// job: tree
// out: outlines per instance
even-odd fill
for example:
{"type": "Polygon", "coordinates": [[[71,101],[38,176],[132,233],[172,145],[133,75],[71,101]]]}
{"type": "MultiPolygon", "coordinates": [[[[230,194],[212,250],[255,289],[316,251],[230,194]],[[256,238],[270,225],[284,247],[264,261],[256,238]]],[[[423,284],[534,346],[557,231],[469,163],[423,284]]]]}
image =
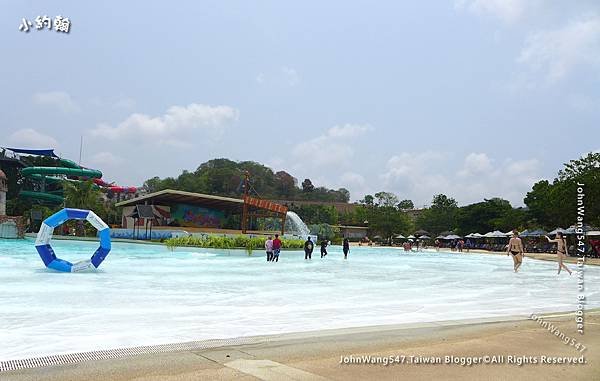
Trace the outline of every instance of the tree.
{"type": "Polygon", "coordinates": [[[508,201],[498,198],[487,199],[482,202],[472,204],[460,208],[457,215],[457,229],[460,234],[467,234],[476,232],[483,233],[495,230],[507,231],[516,227],[522,221],[511,221],[506,217],[514,210],[508,201]]]}
{"type": "Polygon", "coordinates": [[[275,185],[277,190],[280,195],[287,197],[293,196],[295,192],[296,179],[288,173],[284,171],[280,171],[275,174],[275,185]]]}
{"type": "Polygon", "coordinates": [[[549,229],[559,226],[565,227],[576,223],[578,208],[578,184],[582,184],[584,212],[584,222],[591,225],[600,225],[600,153],[590,153],[585,156],[565,164],[563,169],[559,170],[558,177],[551,183],[546,180],[542,180],[533,185],[532,190],[528,192],[524,200],[532,217],[542,226],[549,229]]]}
{"type": "Polygon", "coordinates": [[[289,209],[298,214],[303,221],[308,224],[314,224],[327,223],[333,225],[338,224],[338,215],[337,211],[334,206],[329,205],[303,205],[299,206],[294,206],[289,209]]]}
{"type": "Polygon", "coordinates": [[[398,203],[399,202],[397,196],[394,194],[389,192],[381,191],[382,192],[375,193],[375,197],[377,200],[377,206],[391,207],[395,207],[398,203]]]}
{"type": "Polygon", "coordinates": [[[398,208],[402,210],[414,209],[414,204],[412,200],[406,199],[401,201],[398,204],[398,208]]]}
{"type": "Polygon", "coordinates": [[[315,187],[314,186],[310,179],[306,178],[302,183],[302,191],[306,193],[308,193],[313,192],[315,187]]]}
{"type": "Polygon", "coordinates": [[[310,225],[309,229],[311,234],[317,235],[318,239],[333,240],[338,233],[339,235],[339,229],[332,226],[326,223],[316,224],[310,225]]]}
{"type": "Polygon", "coordinates": [[[378,233],[384,238],[389,239],[395,234],[407,231],[411,225],[410,218],[405,213],[398,210],[393,206],[381,206],[373,209],[369,219],[369,228],[378,233]]]}
{"type": "Polygon", "coordinates": [[[143,187],[150,193],[156,192],[164,189],[163,186],[163,181],[157,176],[154,177],[150,179],[149,179],[144,182],[143,187]]]}
{"type": "Polygon", "coordinates": [[[457,225],[457,220],[458,208],[457,201],[442,194],[434,195],[431,207],[424,210],[417,219],[417,225],[418,227],[436,234],[438,234],[443,231],[456,229],[457,225]]]}
{"type": "Polygon", "coordinates": [[[297,179],[285,171],[274,173],[272,169],[254,161],[247,161],[237,162],[223,158],[209,160],[202,164],[193,172],[185,170],[176,178],[170,177],[162,179],[155,177],[147,180],[144,185],[149,192],[153,192],[166,189],[172,189],[234,197],[239,197],[243,191],[241,187],[245,172],[250,173],[250,187],[259,197],[267,199],[293,199],[338,202],[348,202],[350,198],[350,192],[345,188],[340,188],[336,190],[323,187],[316,187],[309,179],[305,179],[299,188],[297,179]]]}
{"type": "MultiPolygon", "coordinates": [[[[105,214],[103,206],[101,202],[101,193],[97,186],[91,181],[83,181],[71,182],[65,181],[63,183],[65,202],[65,206],[71,208],[92,210],[101,215],[105,214]]],[[[82,221],[78,221],[76,231],[78,235],[85,235],[84,225],[82,221]]]]}
{"type": "Polygon", "coordinates": [[[363,199],[359,201],[362,204],[368,206],[373,206],[374,204],[374,198],[372,195],[366,194],[363,199]]]}
{"type": "Polygon", "coordinates": [[[99,208],[101,203],[101,192],[95,184],[91,181],[85,181],[69,182],[65,181],[63,184],[64,189],[65,205],[70,208],[85,209],[94,210],[99,208]]]}
{"type": "Polygon", "coordinates": [[[432,206],[432,208],[444,209],[449,208],[456,208],[457,204],[456,200],[452,198],[448,198],[446,195],[442,194],[438,194],[433,197],[432,206]]]}
{"type": "Polygon", "coordinates": [[[336,191],[339,196],[337,201],[342,202],[348,202],[350,199],[350,191],[345,188],[340,188],[336,191]]]}

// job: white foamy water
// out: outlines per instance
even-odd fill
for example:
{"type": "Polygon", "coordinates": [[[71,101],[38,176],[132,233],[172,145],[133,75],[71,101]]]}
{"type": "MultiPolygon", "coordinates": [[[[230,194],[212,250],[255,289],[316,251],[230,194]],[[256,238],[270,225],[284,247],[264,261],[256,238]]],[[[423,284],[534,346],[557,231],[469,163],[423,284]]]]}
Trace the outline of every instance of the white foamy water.
{"type": "MultiPolygon", "coordinates": [[[[269,263],[259,250],[249,257],[245,252],[195,249],[182,249],[172,252],[161,246],[134,244],[114,244],[113,249],[98,271],[89,273],[59,273],[45,269],[31,241],[0,240],[0,360],[18,359],[53,354],[197,340],[372,325],[406,323],[571,310],[576,309],[577,277],[556,276],[556,263],[525,259],[521,274],[512,273],[512,260],[505,256],[430,253],[408,254],[396,249],[352,248],[348,260],[344,262],[340,247],[330,247],[328,256],[323,260],[314,255],[311,262],[304,261],[302,252],[282,252],[279,263],[269,263]]],[[[74,261],[89,258],[98,244],[54,240],[53,245],[59,257],[74,261]]],[[[600,268],[587,265],[585,273],[587,308],[600,307],[600,268]]]]}
{"type": "Polygon", "coordinates": [[[301,237],[306,237],[311,233],[308,227],[298,215],[294,212],[288,211],[286,215],[287,216],[286,223],[286,228],[285,230],[289,233],[295,234],[301,237]]]}

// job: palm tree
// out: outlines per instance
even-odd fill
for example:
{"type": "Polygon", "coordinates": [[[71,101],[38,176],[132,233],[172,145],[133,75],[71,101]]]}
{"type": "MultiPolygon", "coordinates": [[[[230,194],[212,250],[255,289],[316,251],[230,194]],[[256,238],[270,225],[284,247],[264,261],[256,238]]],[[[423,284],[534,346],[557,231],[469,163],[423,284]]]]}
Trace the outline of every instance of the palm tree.
{"type": "MultiPolygon", "coordinates": [[[[73,182],[65,181],[63,185],[65,200],[65,207],[81,209],[95,210],[97,211],[102,205],[100,201],[101,199],[101,193],[96,184],[91,181],[79,181],[73,182]]],[[[83,221],[78,221],[77,228],[77,235],[85,235],[85,233],[83,221]]]]}

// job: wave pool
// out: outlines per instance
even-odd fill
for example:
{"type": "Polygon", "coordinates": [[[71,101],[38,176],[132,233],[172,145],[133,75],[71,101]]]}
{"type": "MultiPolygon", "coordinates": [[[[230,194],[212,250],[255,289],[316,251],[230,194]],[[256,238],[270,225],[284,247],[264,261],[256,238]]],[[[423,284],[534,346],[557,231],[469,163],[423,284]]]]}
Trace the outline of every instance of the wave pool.
{"type": "MultiPolygon", "coordinates": [[[[352,248],[347,261],[342,258],[341,247],[330,247],[329,254],[323,261],[315,251],[312,261],[305,261],[302,252],[283,251],[279,263],[267,263],[263,252],[255,251],[250,257],[246,252],[205,249],[178,249],[173,252],[160,245],[113,243],[112,251],[98,271],[83,273],[59,273],[45,268],[36,251],[32,240],[0,240],[0,361],[65,353],[210,339],[386,324],[409,323],[572,310],[577,307],[577,276],[556,275],[556,263],[525,258],[521,273],[512,273],[512,260],[505,256],[435,252],[409,253],[393,248],[352,248]]],[[[52,244],[58,257],[72,261],[89,258],[98,245],[94,242],[54,240],[52,244]]],[[[600,306],[600,267],[585,266],[586,309],[600,306]]]]}

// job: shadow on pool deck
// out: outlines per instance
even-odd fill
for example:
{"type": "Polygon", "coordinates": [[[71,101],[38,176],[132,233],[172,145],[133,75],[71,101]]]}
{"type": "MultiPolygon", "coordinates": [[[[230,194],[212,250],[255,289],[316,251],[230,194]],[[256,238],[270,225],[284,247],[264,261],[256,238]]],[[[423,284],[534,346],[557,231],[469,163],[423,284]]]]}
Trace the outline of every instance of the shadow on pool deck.
{"type": "Polygon", "coordinates": [[[391,365],[340,365],[340,357],[349,355],[396,356],[451,356],[556,356],[581,357],[580,353],[534,321],[523,317],[513,317],[356,328],[265,336],[256,343],[127,357],[116,359],[81,362],[75,364],[9,371],[0,373],[1,380],[239,380],[370,380],[479,380],[483,379],[504,380],[599,380],[600,370],[600,309],[586,311],[585,335],[576,334],[575,319],[573,313],[544,315],[544,320],[552,323],[567,336],[574,337],[588,348],[584,353],[587,363],[582,365],[532,364],[519,366],[508,364],[461,366],[440,364],[436,365],[395,364],[391,365]]]}

